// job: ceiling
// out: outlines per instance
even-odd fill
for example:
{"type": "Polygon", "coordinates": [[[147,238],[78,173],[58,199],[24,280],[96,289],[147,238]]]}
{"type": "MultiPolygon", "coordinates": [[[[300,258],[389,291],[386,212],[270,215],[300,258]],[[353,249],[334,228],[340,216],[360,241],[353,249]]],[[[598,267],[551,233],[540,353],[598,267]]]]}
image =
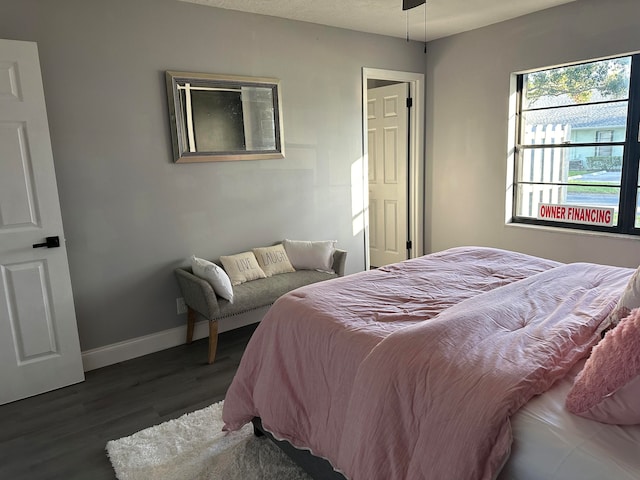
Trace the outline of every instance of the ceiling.
{"type": "MultiPolygon", "coordinates": [[[[410,40],[425,41],[425,5],[403,12],[401,6],[403,0],[180,0],[187,2],[240,11],[273,16],[366,32],[402,38],[406,38],[408,26],[410,40]]],[[[577,0],[427,0],[426,10],[427,22],[427,41],[470,30],[562,4],[569,3],[577,0]]]]}

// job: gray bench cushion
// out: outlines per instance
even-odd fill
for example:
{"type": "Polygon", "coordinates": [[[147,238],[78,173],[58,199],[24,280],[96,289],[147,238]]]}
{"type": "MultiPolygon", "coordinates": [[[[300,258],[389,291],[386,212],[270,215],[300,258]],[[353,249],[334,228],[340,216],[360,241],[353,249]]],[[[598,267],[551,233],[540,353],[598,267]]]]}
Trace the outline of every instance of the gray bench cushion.
{"type": "Polygon", "coordinates": [[[218,304],[220,312],[219,318],[225,317],[262,307],[270,305],[281,296],[286,293],[299,287],[325,280],[337,278],[338,274],[331,274],[317,271],[303,270],[295,272],[280,274],[264,279],[259,279],[244,283],[240,285],[234,286],[234,303],[229,303],[226,299],[218,298],[218,304]]]}

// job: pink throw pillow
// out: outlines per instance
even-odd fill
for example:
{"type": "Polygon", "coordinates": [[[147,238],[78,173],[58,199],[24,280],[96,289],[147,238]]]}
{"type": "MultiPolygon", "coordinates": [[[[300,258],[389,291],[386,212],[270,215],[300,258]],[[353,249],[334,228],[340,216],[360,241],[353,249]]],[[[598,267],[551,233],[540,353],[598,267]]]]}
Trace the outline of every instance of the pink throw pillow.
{"type": "Polygon", "coordinates": [[[625,425],[640,424],[640,307],[631,311],[629,315],[620,321],[618,325],[607,333],[602,341],[593,348],[592,352],[583,369],[578,375],[566,399],[567,410],[577,415],[604,423],[625,425]]]}

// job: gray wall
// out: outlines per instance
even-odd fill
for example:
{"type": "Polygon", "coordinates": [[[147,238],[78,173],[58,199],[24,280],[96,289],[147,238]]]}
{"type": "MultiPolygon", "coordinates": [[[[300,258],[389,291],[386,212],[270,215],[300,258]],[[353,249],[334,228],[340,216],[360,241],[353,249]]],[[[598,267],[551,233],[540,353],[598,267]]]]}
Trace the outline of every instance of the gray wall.
{"type": "Polygon", "coordinates": [[[473,31],[432,42],[428,45],[427,80],[426,157],[427,161],[426,208],[426,251],[434,251],[457,245],[476,244],[506,248],[565,261],[588,261],[633,267],[640,263],[640,239],[570,232],[552,229],[505,226],[505,206],[507,178],[507,155],[510,76],[512,72],[579,61],[640,50],[640,21],[638,0],[582,0],[473,31]]]}
{"type": "Polygon", "coordinates": [[[285,239],[338,239],[338,246],[348,250],[347,272],[355,272],[364,268],[364,234],[353,227],[353,205],[362,201],[352,198],[352,175],[363,175],[351,167],[361,158],[361,67],[425,72],[425,58],[420,43],[253,15],[167,0],[2,0],[0,7],[0,38],[38,42],[82,350],[86,350],[183,325],[186,317],[176,315],[175,299],[179,294],[172,270],[192,253],[209,259],[285,239]],[[173,164],[164,80],[165,69],[280,78],[282,89],[286,160],[186,164],[173,164]]]}

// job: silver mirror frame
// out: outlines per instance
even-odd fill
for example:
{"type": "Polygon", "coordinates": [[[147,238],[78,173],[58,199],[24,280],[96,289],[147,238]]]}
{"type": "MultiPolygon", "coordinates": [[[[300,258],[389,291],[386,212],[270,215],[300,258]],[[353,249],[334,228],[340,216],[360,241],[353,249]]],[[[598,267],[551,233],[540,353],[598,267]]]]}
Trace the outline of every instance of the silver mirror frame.
{"type": "Polygon", "coordinates": [[[275,78],[238,76],[172,71],[166,71],[166,82],[174,159],[176,163],[228,161],[247,160],[274,159],[284,158],[283,126],[280,85],[280,81],[275,78]],[[274,139],[275,149],[271,150],[223,151],[191,151],[184,133],[186,128],[178,86],[185,82],[200,85],[224,88],[236,88],[256,86],[270,88],[273,92],[274,130],[274,139]]]}

